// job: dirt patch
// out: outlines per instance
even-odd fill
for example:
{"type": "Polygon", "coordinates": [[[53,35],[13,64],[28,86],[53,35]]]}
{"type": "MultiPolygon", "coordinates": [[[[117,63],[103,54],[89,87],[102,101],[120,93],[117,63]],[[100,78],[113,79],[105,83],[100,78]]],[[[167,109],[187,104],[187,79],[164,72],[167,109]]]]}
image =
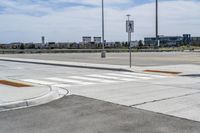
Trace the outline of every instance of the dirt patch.
{"type": "Polygon", "coordinates": [[[4,80],[0,80],[0,84],[6,85],[14,87],[31,87],[31,85],[21,83],[12,81],[4,80]]]}
{"type": "Polygon", "coordinates": [[[158,73],[169,74],[176,75],[181,74],[181,72],[167,71],[153,70],[144,70],[144,72],[158,73]]]}

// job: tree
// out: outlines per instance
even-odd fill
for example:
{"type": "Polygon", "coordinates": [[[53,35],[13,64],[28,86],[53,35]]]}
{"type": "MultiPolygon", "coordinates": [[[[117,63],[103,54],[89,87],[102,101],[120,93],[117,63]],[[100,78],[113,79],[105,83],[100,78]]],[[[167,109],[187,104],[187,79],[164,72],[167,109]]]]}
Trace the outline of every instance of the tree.
{"type": "Polygon", "coordinates": [[[25,48],[24,44],[21,44],[20,47],[20,49],[25,49],[25,48]]]}
{"type": "Polygon", "coordinates": [[[142,48],[143,47],[143,43],[142,40],[139,40],[138,45],[139,48],[142,48]]]}

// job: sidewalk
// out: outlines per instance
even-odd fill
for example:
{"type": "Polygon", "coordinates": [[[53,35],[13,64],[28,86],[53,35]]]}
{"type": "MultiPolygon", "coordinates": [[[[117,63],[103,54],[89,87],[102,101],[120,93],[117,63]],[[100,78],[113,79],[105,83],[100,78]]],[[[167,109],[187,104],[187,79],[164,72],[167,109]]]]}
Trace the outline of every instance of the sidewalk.
{"type": "Polygon", "coordinates": [[[35,106],[37,105],[44,104],[62,97],[68,93],[68,92],[59,88],[53,87],[52,88],[47,86],[37,86],[21,87],[17,87],[9,85],[0,84],[0,112],[14,109],[23,108],[31,106],[35,106]]]}
{"type": "Polygon", "coordinates": [[[122,65],[118,65],[102,64],[87,63],[75,62],[58,61],[46,60],[30,59],[16,58],[0,57],[0,60],[3,61],[10,61],[14,62],[29,63],[37,64],[52,65],[60,66],[73,67],[85,68],[94,69],[110,70],[123,71],[133,71],[133,70],[126,66],[122,65]]]}
{"type": "MultiPolygon", "coordinates": [[[[53,65],[57,66],[76,67],[81,68],[98,69],[107,70],[122,71],[143,72],[147,70],[160,71],[164,71],[173,73],[179,73],[179,75],[197,74],[199,73],[196,73],[200,71],[200,69],[199,65],[187,64],[174,65],[158,66],[149,66],[142,67],[134,66],[131,68],[127,66],[123,65],[119,65],[101,64],[90,63],[72,62],[62,61],[44,60],[32,59],[14,58],[4,57],[0,57],[0,61],[9,61],[13,62],[30,63],[36,64],[53,65]]],[[[155,72],[154,74],[162,74],[164,73],[155,72]]]]}

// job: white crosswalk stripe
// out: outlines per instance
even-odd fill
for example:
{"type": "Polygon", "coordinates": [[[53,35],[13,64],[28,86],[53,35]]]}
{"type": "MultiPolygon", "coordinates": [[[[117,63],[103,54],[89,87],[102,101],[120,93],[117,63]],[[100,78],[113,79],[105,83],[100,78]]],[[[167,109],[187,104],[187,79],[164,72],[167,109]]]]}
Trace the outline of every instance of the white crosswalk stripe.
{"type": "Polygon", "coordinates": [[[71,87],[73,85],[65,84],[55,84],[57,85],[52,85],[56,87],[61,87],[66,88],[67,87],[71,87]]]}
{"type": "Polygon", "coordinates": [[[117,72],[113,73],[108,73],[98,74],[94,74],[79,76],[71,76],[62,78],[60,77],[51,77],[40,79],[23,79],[22,81],[28,82],[36,84],[47,85],[51,85],[59,87],[67,87],[85,85],[90,85],[104,83],[112,83],[134,81],[146,80],[164,78],[168,76],[165,76],[157,75],[138,73],[128,72],[117,72]]]}
{"type": "Polygon", "coordinates": [[[129,75],[123,74],[113,73],[109,73],[106,75],[114,76],[123,77],[130,78],[143,79],[152,79],[154,78],[140,76],[129,75]]]}
{"type": "Polygon", "coordinates": [[[29,79],[24,79],[23,81],[31,83],[39,84],[44,85],[53,85],[58,83],[55,82],[45,81],[41,80],[29,79]]]}
{"type": "Polygon", "coordinates": [[[71,76],[70,78],[82,80],[92,81],[96,82],[105,83],[113,83],[117,81],[109,80],[101,79],[97,78],[99,79],[95,78],[86,77],[76,76],[71,76]]]}
{"type": "Polygon", "coordinates": [[[55,77],[51,78],[45,78],[49,80],[62,82],[73,83],[81,85],[89,85],[94,84],[96,83],[88,82],[84,82],[70,79],[64,78],[60,78],[55,77]]]}
{"type": "Polygon", "coordinates": [[[142,76],[148,77],[159,78],[165,78],[167,76],[155,75],[149,74],[139,73],[125,72],[120,72],[120,73],[129,75],[142,76]]]}
{"type": "Polygon", "coordinates": [[[103,75],[94,74],[92,75],[88,75],[88,76],[96,78],[103,78],[115,80],[128,81],[136,81],[136,79],[131,79],[118,77],[114,76],[113,78],[113,76],[109,76],[103,75]]]}

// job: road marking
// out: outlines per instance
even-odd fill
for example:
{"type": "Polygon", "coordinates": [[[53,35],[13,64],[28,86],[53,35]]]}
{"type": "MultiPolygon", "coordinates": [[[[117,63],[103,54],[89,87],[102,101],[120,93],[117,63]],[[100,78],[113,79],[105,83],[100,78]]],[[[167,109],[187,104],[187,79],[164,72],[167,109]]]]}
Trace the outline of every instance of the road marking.
{"type": "Polygon", "coordinates": [[[45,79],[56,81],[62,82],[73,83],[81,85],[87,85],[96,84],[94,83],[88,82],[84,82],[70,79],[58,78],[55,77],[51,78],[47,78],[45,79]]]}
{"type": "Polygon", "coordinates": [[[113,83],[117,81],[109,80],[102,79],[96,78],[85,77],[75,76],[70,76],[72,77],[68,77],[70,78],[84,80],[93,81],[97,82],[106,83],[113,83]]]}
{"type": "Polygon", "coordinates": [[[65,87],[63,88],[67,87],[71,87],[73,85],[65,84],[57,84],[52,86],[59,87],[65,87]]]}
{"type": "Polygon", "coordinates": [[[166,76],[156,75],[148,74],[138,73],[124,72],[120,72],[120,73],[129,75],[142,76],[148,77],[161,78],[166,78],[166,76]]]}
{"type": "Polygon", "coordinates": [[[86,75],[88,76],[98,78],[103,78],[116,80],[120,80],[123,81],[121,80],[126,81],[136,81],[136,79],[132,79],[124,78],[116,77],[103,75],[94,74],[92,75],[86,75]]]}
{"type": "Polygon", "coordinates": [[[24,79],[23,81],[37,84],[48,85],[53,85],[58,83],[55,82],[51,82],[39,80],[29,79],[24,79]]]}
{"type": "Polygon", "coordinates": [[[110,73],[98,74],[94,74],[82,76],[72,76],[65,78],[56,78],[58,77],[45,78],[44,80],[30,79],[23,79],[23,81],[37,84],[46,85],[53,85],[59,87],[68,87],[76,85],[90,85],[100,83],[113,83],[123,81],[137,81],[142,79],[147,80],[155,78],[165,78],[166,76],[155,75],[149,74],[138,73],[124,72],[121,72],[117,73],[110,73]],[[51,80],[52,81],[47,81],[47,80],[51,80]],[[81,80],[83,81],[80,81],[81,80]],[[58,82],[55,82],[56,81],[58,82]],[[59,83],[60,82],[62,83],[59,83]]]}
{"type": "Polygon", "coordinates": [[[150,79],[154,79],[153,78],[147,77],[138,76],[130,75],[121,74],[115,73],[109,73],[106,75],[115,76],[123,77],[130,78],[143,79],[148,79],[146,80],[150,79]]]}

